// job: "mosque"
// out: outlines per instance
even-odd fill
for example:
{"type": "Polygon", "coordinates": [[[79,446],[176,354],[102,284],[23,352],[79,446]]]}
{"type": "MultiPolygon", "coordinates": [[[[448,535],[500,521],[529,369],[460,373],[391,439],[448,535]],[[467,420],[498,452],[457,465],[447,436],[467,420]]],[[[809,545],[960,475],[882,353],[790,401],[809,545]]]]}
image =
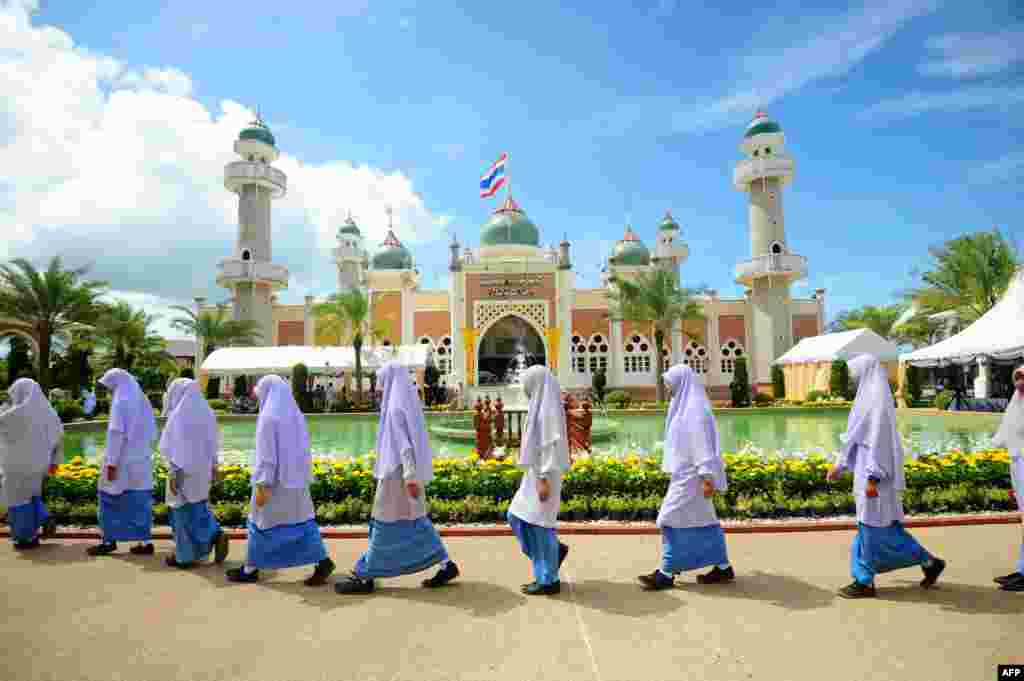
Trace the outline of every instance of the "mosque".
{"type": "MultiPolygon", "coordinates": [[[[383,242],[369,250],[357,223],[350,217],[340,226],[333,255],[340,289],[362,288],[369,296],[371,324],[384,332],[386,345],[428,345],[445,383],[492,394],[513,379],[524,363],[546,363],[567,389],[587,389],[597,371],[605,371],[608,390],[623,389],[639,399],[654,399],[657,363],[652,324],[613,318],[608,295],[612,276],[634,280],[639,274],[663,268],[678,279],[689,254],[682,229],[669,212],[653,227],[652,250],[630,225],[608,255],[601,288],[576,288],[569,241],[563,240],[557,249],[541,247],[541,230],[511,196],[483,222],[476,245],[450,243],[448,290],[421,289],[413,255],[401,242],[392,224],[383,242]]],[[[685,362],[702,375],[713,399],[726,399],[737,358],[747,358],[751,383],[770,393],[770,364],[802,339],[823,333],[825,293],[821,288],[805,299],[791,297],[791,283],[807,276],[807,259],[793,252],[786,240],[781,191],[793,178],[796,163],[787,155],[781,126],[759,111],[746,129],[739,147],[745,156],[734,165],[734,188],[748,195],[750,257],[735,266],[734,279],[746,288],[742,298],[722,298],[714,290],[701,297],[704,318],[675,325],[664,350],[671,363],[685,362]]],[[[279,153],[272,132],[258,118],[240,133],[233,147],[241,158],[225,166],[225,187],[239,196],[239,229],[234,255],[217,263],[217,283],[229,289],[235,318],[257,320],[267,345],[314,345],[313,297],[298,305],[280,305],[274,292],[287,287],[289,272],[272,261],[271,201],[287,192],[287,176],[272,165],[279,153]]],[[[196,299],[197,310],[205,308],[205,299],[196,299]]]]}

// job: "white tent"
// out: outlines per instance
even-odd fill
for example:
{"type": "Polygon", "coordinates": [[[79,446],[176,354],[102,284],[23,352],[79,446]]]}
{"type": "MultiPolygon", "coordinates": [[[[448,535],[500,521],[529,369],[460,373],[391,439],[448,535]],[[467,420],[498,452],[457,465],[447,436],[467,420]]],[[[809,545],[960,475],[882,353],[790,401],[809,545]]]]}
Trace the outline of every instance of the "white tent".
{"type": "Polygon", "coordinates": [[[804,339],[773,363],[783,367],[787,399],[804,400],[810,391],[828,392],[832,363],[837,360],[847,360],[857,355],[864,354],[874,355],[886,368],[891,378],[895,379],[899,350],[897,345],[868,328],[822,335],[804,339]]]}
{"type": "MultiPolygon", "coordinates": [[[[227,376],[277,374],[289,375],[296,364],[305,364],[311,374],[326,374],[335,375],[340,371],[352,371],[355,365],[355,353],[352,347],[279,346],[275,347],[230,347],[216,350],[207,357],[200,368],[200,372],[212,376],[227,376]]],[[[412,369],[421,369],[425,367],[428,351],[425,345],[362,348],[362,368],[367,371],[375,370],[388,361],[396,361],[412,369]]]]}

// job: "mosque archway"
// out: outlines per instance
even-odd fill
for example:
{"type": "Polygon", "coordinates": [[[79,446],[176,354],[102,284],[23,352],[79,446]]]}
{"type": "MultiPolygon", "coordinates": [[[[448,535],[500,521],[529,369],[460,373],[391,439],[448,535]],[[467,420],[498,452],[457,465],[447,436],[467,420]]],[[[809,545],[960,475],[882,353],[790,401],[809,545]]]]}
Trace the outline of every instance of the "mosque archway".
{"type": "Polygon", "coordinates": [[[538,364],[546,365],[546,350],[542,336],[528,321],[517,315],[509,314],[497,320],[486,329],[481,337],[477,350],[478,385],[499,385],[511,383],[518,371],[538,364]]]}

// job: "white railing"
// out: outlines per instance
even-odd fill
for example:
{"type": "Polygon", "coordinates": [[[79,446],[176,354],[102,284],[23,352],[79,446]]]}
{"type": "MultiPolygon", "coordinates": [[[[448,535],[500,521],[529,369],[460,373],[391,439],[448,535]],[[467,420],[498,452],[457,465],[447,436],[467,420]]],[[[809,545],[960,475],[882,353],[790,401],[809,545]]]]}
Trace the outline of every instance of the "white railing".
{"type": "Polygon", "coordinates": [[[225,166],[225,187],[234,192],[240,186],[247,184],[258,184],[268,187],[273,191],[275,198],[283,196],[287,188],[287,182],[286,175],[277,168],[260,162],[236,161],[225,166]]]}
{"type": "Polygon", "coordinates": [[[801,278],[807,274],[807,259],[802,256],[790,254],[769,254],[771,255],[760,256],[738,264],[735,269],[735,278],[741,282],[765,276],[780,274],[789,274],[793,279],[801,278]]]}
{"type": "Polygon", "coordinates": [[[780,177],[786,180],[790,179],[795,171],[795,164],[793,159],[783,156],[740,160],[737,164],[733,172],[734,185],[739,189],[743,190],[752,182],[763,177],[780,177]]]}
{"type": "Polygon", "coordinates": [[[245,261],[235,258],[228,258],[217,262],[217,280],[239,280],[262,281],[281,286],[287,286],[289,275],[287,267],[266,262],[252,261],[245,261]]]}

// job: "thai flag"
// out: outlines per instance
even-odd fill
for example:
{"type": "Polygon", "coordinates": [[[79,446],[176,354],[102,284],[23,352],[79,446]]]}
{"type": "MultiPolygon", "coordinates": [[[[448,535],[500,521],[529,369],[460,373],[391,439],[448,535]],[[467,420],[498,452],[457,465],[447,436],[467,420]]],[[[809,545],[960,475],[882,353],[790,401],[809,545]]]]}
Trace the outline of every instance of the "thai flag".
{"type": "Polygon", "coordinates": [[[480,182],[480,197],[485,198],[493,196],[506,182],[505,167],[508,157],[508,153],[503,153],[499,159],[482,175],[480,182]]]}

